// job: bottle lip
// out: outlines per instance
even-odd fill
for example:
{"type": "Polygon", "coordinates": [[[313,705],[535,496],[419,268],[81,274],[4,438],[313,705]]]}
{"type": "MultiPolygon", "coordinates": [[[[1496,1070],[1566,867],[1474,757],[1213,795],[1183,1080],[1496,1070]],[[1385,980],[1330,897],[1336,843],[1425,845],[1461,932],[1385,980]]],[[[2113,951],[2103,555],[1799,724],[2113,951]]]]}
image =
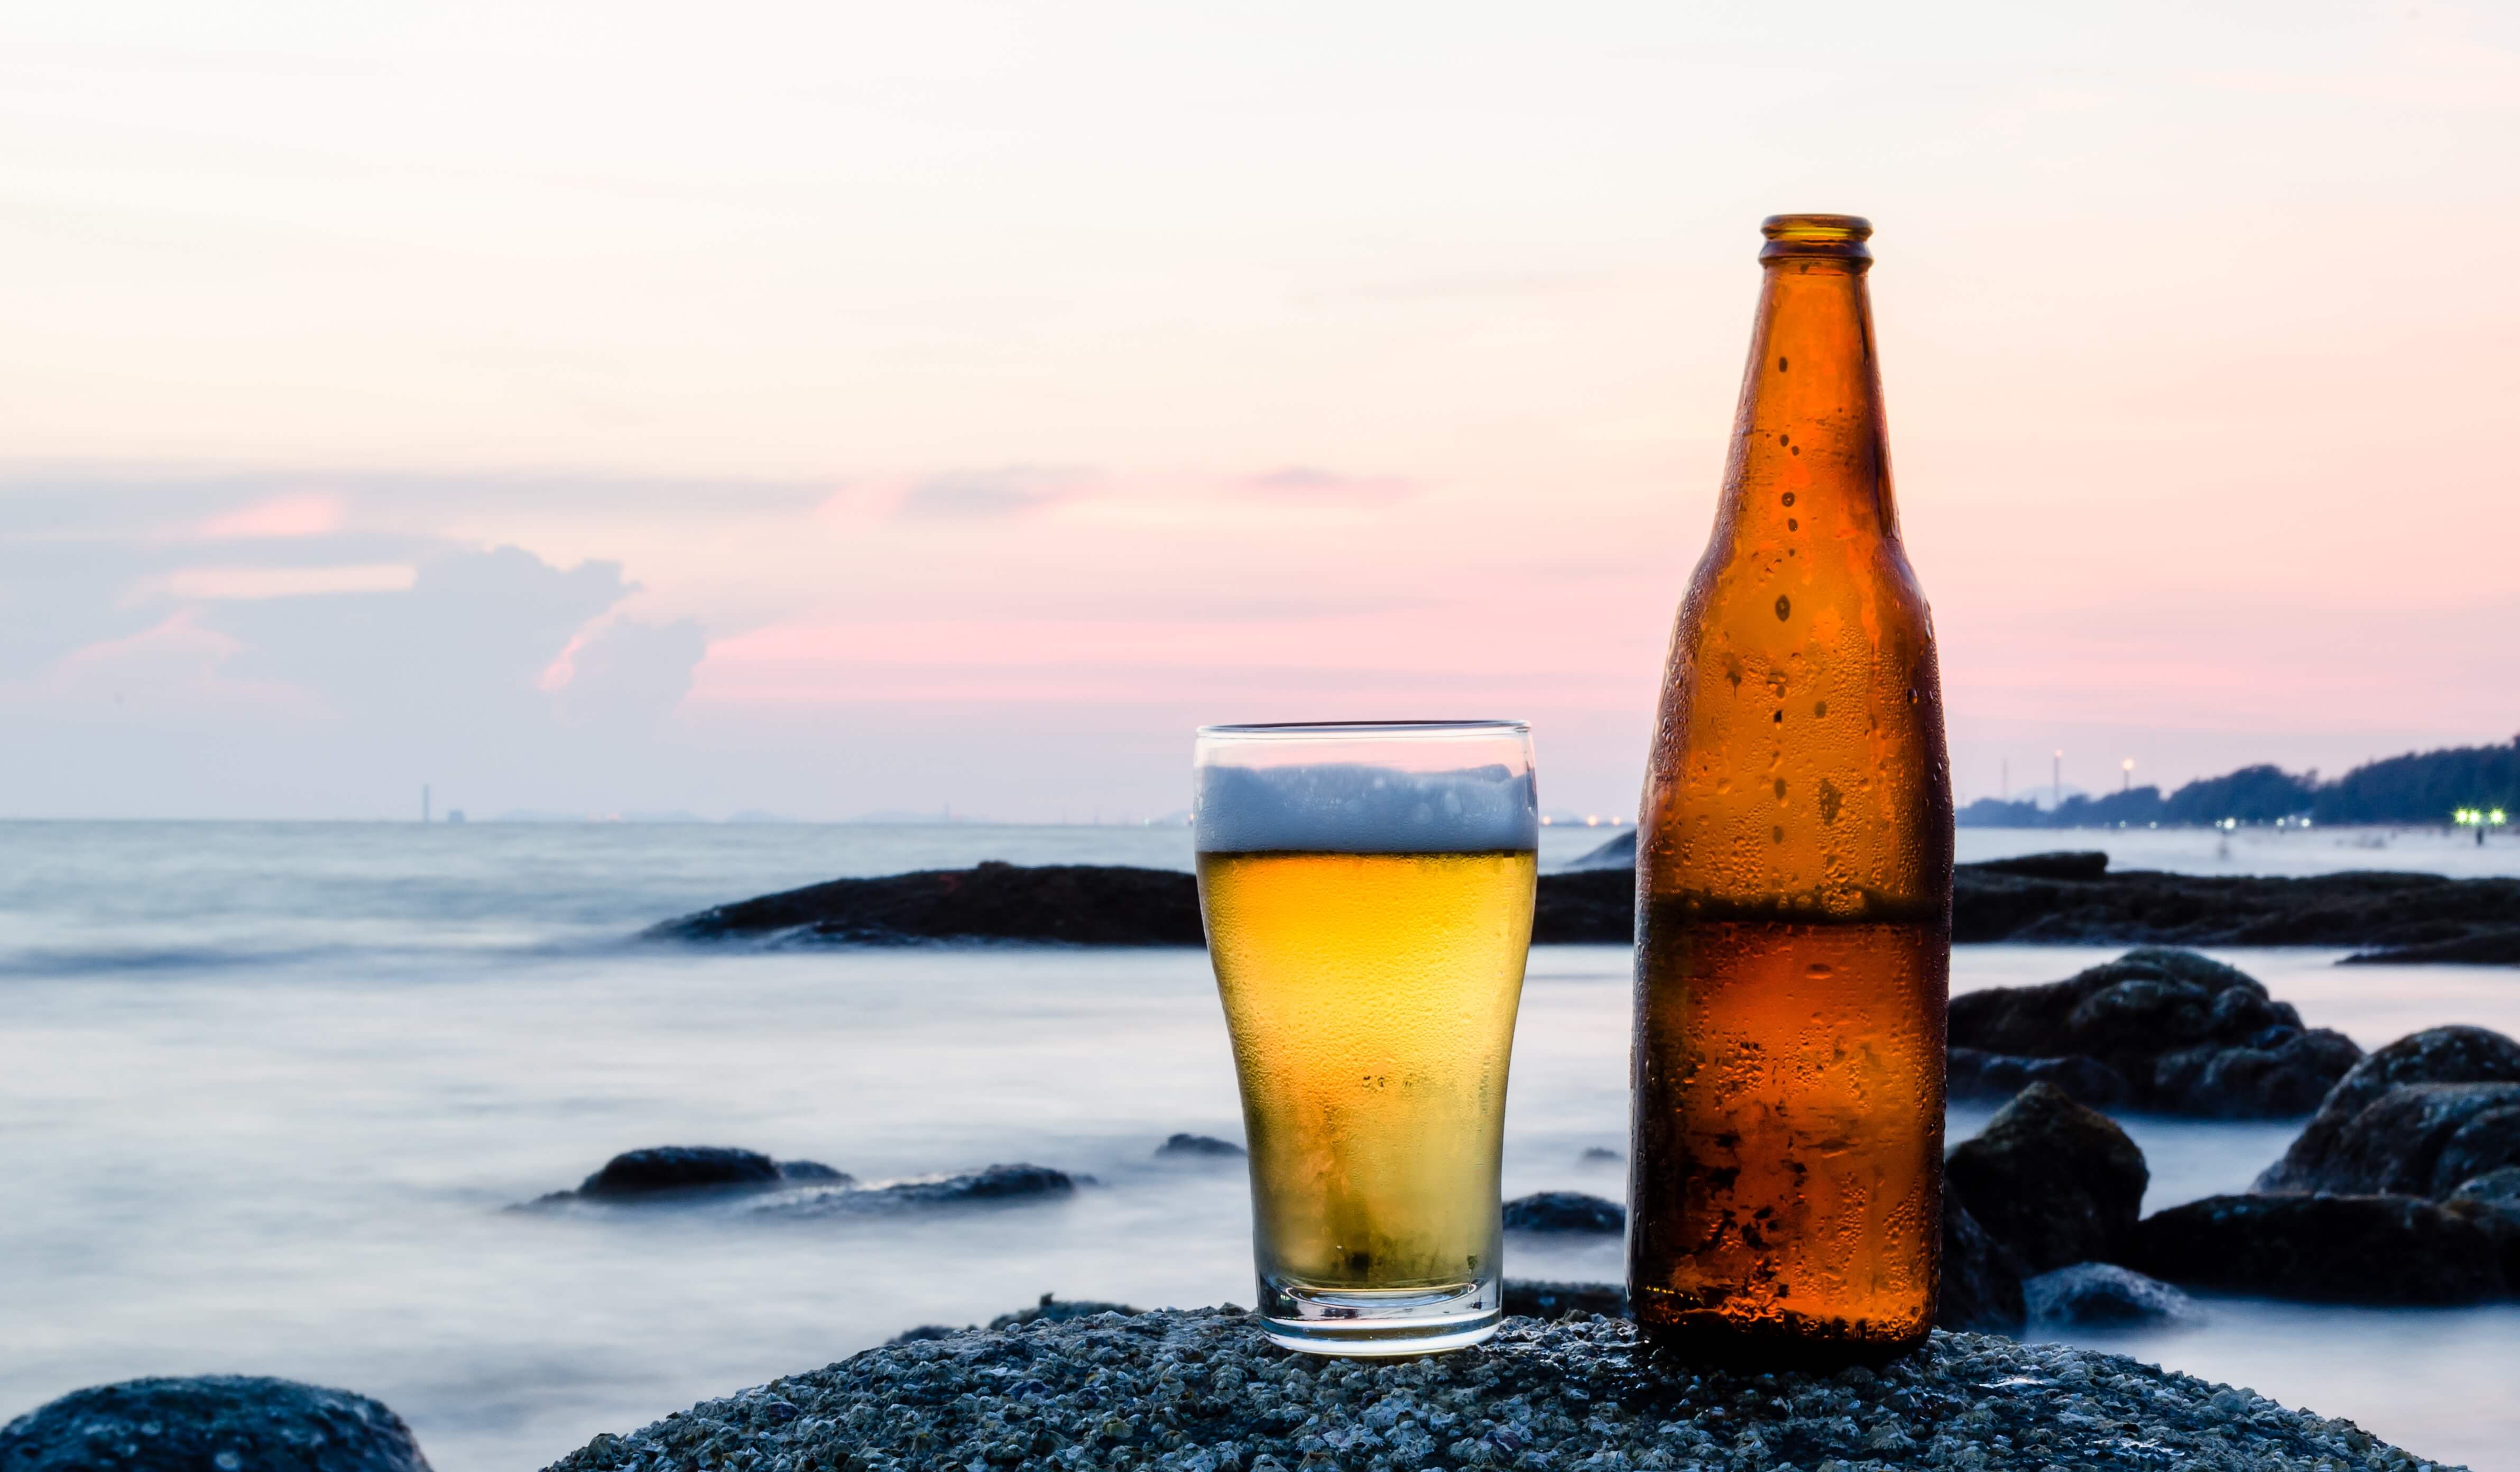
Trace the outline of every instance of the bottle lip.
{"type": "Polygon", "coordinates": [[[1861,216],[1833,213],[1784,213],[1768,216],[1760,226],[1767,243],[1759,254],[1762,262],[1785,259],[1827,259],[1868,264],[1872,256],[1866,243],[1874,230],[1869,220],[1861,216]]]}

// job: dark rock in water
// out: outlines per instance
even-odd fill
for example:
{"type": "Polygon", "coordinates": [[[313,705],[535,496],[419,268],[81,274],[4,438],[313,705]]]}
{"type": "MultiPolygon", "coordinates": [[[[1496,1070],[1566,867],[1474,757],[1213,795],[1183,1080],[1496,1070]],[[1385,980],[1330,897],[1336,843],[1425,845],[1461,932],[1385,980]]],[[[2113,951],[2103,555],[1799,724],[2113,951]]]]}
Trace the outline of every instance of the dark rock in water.
{"type": "Polygon", "coordinates": [[[2070,851],[2038,853],[2003,859],[1980,861],[1969,866],[1979,873],[2039,879],[2092,880],[2104,876],[2110,863],[2107,852],[2098,851],[2070,851]]]}
{"type": "Polygon", "coordinates": [[[0,1467],[10,1472],[428,1472],[428,1465],[406,1424],[385,1405],[360,1395],[276,1378],[221,1375],[185,1378],[147,1378],[86,1389],[60,1398],[0,1427],[0,1467]]]}
{"type": "Polygon", "coordinates": [[[1631,827],[1594,849],[1560,866],[1557,872],[1574,872],[1604,869],[1633,870],[1636,860],[1637,831],[1631,827]]]}
{"type": "Polygon", "coordinates": [[[2339,964],[2472,964],[2509,966],[2520,965],[2520,925],[2498,929],[2479,928],[2451,939],[2428,943],[2391,945],[2345,956],[2339,964]]]}
{"type": "Polygon", "coordinates": [[[1158,1159],[1173,1158],[1245,1158],[1247,1153],[1243,1147],[1229,1141],[1198,1134],[1176,1132],[1153,1152],[1158,1159]]]}
{"type": "Polygon", "coordinates": [[[950,1338],[956,1335],[976,1331],[977,1325],[969,1325],[959,1327],[936,1324],[918,1325],[900,1333],[885,1341],[886,1346],[935,1341],[950,1338]]]}
{"type": "MultiPolygon", "coordinates": [[[[2463,1181],[2448,1198],[2453,1202],[2471,1202],[2511,1213],[2520,1213],[2520,1166],[2506,1166],[2463,1181]]],[[[2515,1278],[2514,1289],[2520,1289],[2520,1278],[2515,1278]]]]}
{"type": "Polygon", "coordinates": [[[783,1180],[791,1182],[849,1183],[855,1179],[845,1173],[818,1162],[798,1160],[780,1162],[780,1173],[783,1180]]]}
{"type": "Polygon", "coordinates": [[[2026,1322],[2021,1263],[2008,1248],[1989,1234],[1960,1202],[1956,1191],[1944,1192],[1940,1293],[1934,1324],[1943,1329],[2017,1334],[2026,1322]]]}
{"type": "Polygon", "coordinates": [[[2114,1122],[2079,1104],[2050,1083],[2035,1083],[1995,1115],[1981,1134],[1952,1149],[1946,1166],[1947,1185],[1989,1233],[2011,1249],[2031,1272],[2044,1271],[2079,1262],[2114,1260],[2136,1223],[2149,1173],[2140,1151],[2114,1122]]]}
{"type": "Polygon", "coordinates": [[[1959,864],[1955,873],[1954,938],[1956,942],[2115,943],[2194,945],[2443,946],[2440,959],[2469,959],[2457,946],[2471,943],[2481,955],[2520,937],[2520,879],[2456,879],[2421,874],[2362,871],[2299,877],[2183,875],[2140,870],[2110,871],[2086,878],[2009,873],[2000,864],[1959,864]]]}
{"type": "Polygon", "coordinates": [[[1948,1009],[1954,1097],[1984,1097],[2010,1083],[2046,1080],[2085,1103],[2224,1118],[2264,1118],[2308,1113],[2362,1055],[2352,1040],[2328,1030],[2304,1030],[2295,1008],[2270,998],[2262,985],[2235,969],[2186,949],[2142,947],[2060,982],[2029,987],[1988,989],[1955,996],[1948,1009]]]}
{"type": "Polygon", "coordinates": [[[1506,1230],[1541,1233],[1577,1233],[1613,1234],[1625,1231],[1626,1212],[1620,1204],[1585,1194],[1565,1191],[1537,1192],[1503,1204],[1503,1223],[1506,1230]]]}
{"type": "MultiPolygon", "coordinates": [[[[2433,1173],[2430,1194],[2436,1198],[2449,1197],[2472,1181],[2507,1171],[2520,1171],[2520,1107],[2506,1107],[2480,1112],[2461,1126],[2443,1147],[2433,1173]]],[[[2462,1085],[2466,1087],[2494,1087],[2509,1085],[2462,1085]]]]}
{"type": "Polygon", "coordinates": [[[750,1208],[763,1216],[816,1218],[916,1207],[947,1206],[988,1202],[1058,1198],[1072,1195],[1082,1177],[1049,1168],[1026,1164],[998,1164],[980,1171],[932,1180],[903,1182],[881,1187],[828,1189],[772,1197],[750,1208]]]}
{"type": "Polygon", "coordinates": [[[2494,1210],[2474,1203],[2441,1204],[2405,1196],[2334,1196],[2239,1195],[2214,1197],[2164,1210],[2140,1221],[2123,1262],[2163,1280],[2285,1298],[2383,1304],[2464,1304],[2499,1299],[2511,1290],[2506,1265],[2512,1229],[2494,1210]]]}
{"type": "Polygon", "coordinates": [[[1541,875],[1537,889],[1533,935],[1534,943],[1630,943],[1634,937],[1634,871],[1625,866],[1541,875]]]}
{"type": "Polygon", "coordinates": [[[2520,1082],[2520,1041],[2484,1028],[2452,1026],[2426,1030],[2400,1039],[2364,1057],[2336,1083],[2285,1155],[2259,1176],[2252,1189],[2263,1194],[2329,1190],[2322,1182],[2333,1178],[2345,1135],[2363,1111],[2400,1085],[2429,1083],[2520,1082]]]}
{"type": "Polygon", "coordinates": [[[990,860],[968,870],[926,871],[879,878],[844,879],[725,905],[658,924],[644,934],[651,940],[700,941],[770,937],[826,943],[887,943],[921,941],[1020,941],[1101,945],[1199,945],[1204,943],[1194,879],[1189,873],[1120,866],[1070,865],[1026,867],[990,860]]]}
{"type": "Polygon", "coordinates": [[[1586,1148],[1579,1157],[1579,1163],[1589,1165],[1622,1163],[1626,1158],[1621,1152],[1603,1147],[1596,1147],[1586,1148]]]}
{"type": "Polygon", "coordinates": [[[2095,1059],[2082,1056],[2029,1058],[1958,1046],[1949,1049],[1947,1095],[1954,1100],[2009,1098],[2033,1082],[2049,1082],[2078,1102],[2095,1108],[2122,1107],[2134,1101],[2135,1088],[2122,1075],[2095,1059]]]}
{"type": "Polygon", "coordinates": [[[591,1199],[615,1199],[710,1188],[769,1186],[783,1178],[779,1164],[766,1155],[739,1148],[706,1146],[667,1146],[634,1150],[617,1155],[582,1182],[578,1194],[591,1199]]]}
{"type": "Polygon", "coordinates": [[[993,1318],[987,1327],[992,1330],[1001,1330],[1044,1320],[1058,1322],[1093,1317],[1107,1312],[1128,1316],[1142,1311],[1124,1304],[1091,1301],[1058,1301],[1052,1293],[1044,1293],[1035,1306],[993,1318]]]}
{"type": "Polygon", "coordinates": [[[2044,1328],[2183,1327],[2202,1324],[2205,1315],[2192,1299],[2175,1287],[2119,1265],[2083,1262],[2026,1279],[2021,1288],[2032,1324],[2044,1328]]]}
{"type": "Polygon", "coordinates": [[[1129,1467],[1202,1472],[1351,1468],[1822,1467],[1834,1463],[2031,1472],[2041,1468],[2274,1469],[2322,1465],[2349,1472],[2423,1465],[2352,1424],[2286,1408],[2261,1397],[2088,1349],[1943,1332],[1891,1363],[1830,1375],[1681,1364],[1653,1351],[1628,1321],[1509,1319],[1490,1342],[1447,1356],[1329,1361],[1270,1349],[1252,1315],[1235,1309],[1046,1322],[886,1348],[691,1408],[627,1435],[600,1435],[551,1472],[636,1472],[706,1466],[769,1469],[1129,1467]]]}
{"type": "Polygon", "coordinates": [[[1571,1312],[1625,1319],[1630,1311],[1625,1288],[1617,1284],[1553,1282],[1555,1281],[1506,1279],[1502,1286],[1503,1311],[1509,1316],[1554,1319],[1571,1312]]]}

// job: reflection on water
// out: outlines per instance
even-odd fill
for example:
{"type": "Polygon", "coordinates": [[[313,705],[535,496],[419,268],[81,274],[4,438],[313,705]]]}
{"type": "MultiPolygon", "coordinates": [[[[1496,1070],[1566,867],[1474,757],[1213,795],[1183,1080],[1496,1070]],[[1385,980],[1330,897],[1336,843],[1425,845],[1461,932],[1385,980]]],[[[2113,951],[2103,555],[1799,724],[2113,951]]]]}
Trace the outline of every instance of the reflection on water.
{"type": "MultiPolygon", "coordinates": [[[[0,825],[0,1144],[10,1210],[0,1214],[0,1419],[76,1386],[144,1374],[237,1370],[293,1375],[373,1393],[408,1416],[441,1472],[528,1466],[703,1398],[845,1356],[918,1322],[977,1322],[1052,1292],[1151,1305],[1250,1301],[1246,1193],[1237,1167],[1150,1158],[1172,1130],[1240,1135],[1214,987],[1198,954],[999,948],[765,954],[620,946],[617,937],[656,916],[812,878],[992,856],[1143,858],[1175,834],[1123,830],[438,829],[221,825],[0,825]],[[575,1181],[617,1149],[667,1142],[732,1144],[826,1162],[869,1180],[1021,1159],[1095,1174],[1103,1182],[1069,1200],[907,1219],[774,1222],[659,1212],[510,1216],[498,1208],[575,1181]]],[[[2216,1301],[2206,1329],[2110,1346],[2355,1420],[2432,1455],[2520,1469],[2508,1366],[2520,1360],[2520,1308],[2388,1312],[2216,1301]]],[[[1622,1168],[1578,1160],[1588,1146],[1625,1147],[1628,959],[1618,947],[1547,947],[1535,954],[1517,1040],[1505,1188],[1620,1191],[1622,1168]]],[[[2477,968],[2332,969],[2333,952],[2222,952],[2305,1011],[2371,1045],[2429,1022],[2470,1020],[2520,1034],[2520,972],[2477,968]]],[[[2152,1206],[2243,1185],[2290,1137],[2288,1127],[2130,1120],[2153,1163],[2152,1206]]],[[[2112,950],[1963,947],[1953,966],[1958,988],[2054,979],[2112,950]]],[[[1614,1280],[1618,1244],[1508,1244],[1513,1274],[1614,1280]]]]}

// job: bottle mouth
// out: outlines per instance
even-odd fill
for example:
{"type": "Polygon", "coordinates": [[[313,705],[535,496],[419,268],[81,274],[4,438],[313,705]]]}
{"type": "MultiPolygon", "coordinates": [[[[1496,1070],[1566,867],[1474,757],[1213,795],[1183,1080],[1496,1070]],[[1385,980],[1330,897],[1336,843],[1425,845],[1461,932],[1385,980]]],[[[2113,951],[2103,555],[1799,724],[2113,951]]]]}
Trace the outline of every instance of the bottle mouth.
{"type": "Polygon", "coordinates": [[[1759,254],[1762,262],[1783,259],[1825,259],[1868,263],[1872,257],[1866,244],[1874,227],[1862,216],[1828,213],[1789,213],[1769,216],[1760,227],[1768,242],[1759,254]]]}

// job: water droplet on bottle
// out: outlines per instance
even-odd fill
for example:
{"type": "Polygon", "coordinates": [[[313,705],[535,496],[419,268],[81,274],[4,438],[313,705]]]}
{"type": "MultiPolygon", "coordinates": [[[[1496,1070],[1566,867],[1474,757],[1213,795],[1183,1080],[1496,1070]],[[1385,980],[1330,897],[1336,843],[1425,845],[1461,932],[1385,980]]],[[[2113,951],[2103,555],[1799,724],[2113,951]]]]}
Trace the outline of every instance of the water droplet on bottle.
{"type": "Polygon", "coordinates": [[[1798,530],[1798,520],[1789,518],[1787,525],[1789,531],[1793,531],[1798,530]]]}
{"type": "Polygon", "coordinates": [[[1785,356],[1780,355],[1778,361],[1778,368],[1780,373],[1787,371],[1788,361],[1785,356]]]}
{"type": "Polygon", "coordinates": [[[1786,507],[1792,507],[1795,503],[1795,493],[1789,490],[1783,493],[1781,499],[1781,504],[1786,507]]]}
{"type": "Polygon", "coordinates": [[[1824,717],[1827,710],[1826,703],[1823,701],[1815,703],[1814,712],[1815,717],[1824,717]]]}
{"type": "MultiPolygon", "coordinates": [[[[1776,615],[1780,621],[1788,619],[1790,614],[1790,603],[1788,597],[1780,594],[1777,599],[1775,605],[1776,615]]],[[[1910,697],[1912,704],[1914,699],[1914,692],[1911,690],[1910,697]]]]}

